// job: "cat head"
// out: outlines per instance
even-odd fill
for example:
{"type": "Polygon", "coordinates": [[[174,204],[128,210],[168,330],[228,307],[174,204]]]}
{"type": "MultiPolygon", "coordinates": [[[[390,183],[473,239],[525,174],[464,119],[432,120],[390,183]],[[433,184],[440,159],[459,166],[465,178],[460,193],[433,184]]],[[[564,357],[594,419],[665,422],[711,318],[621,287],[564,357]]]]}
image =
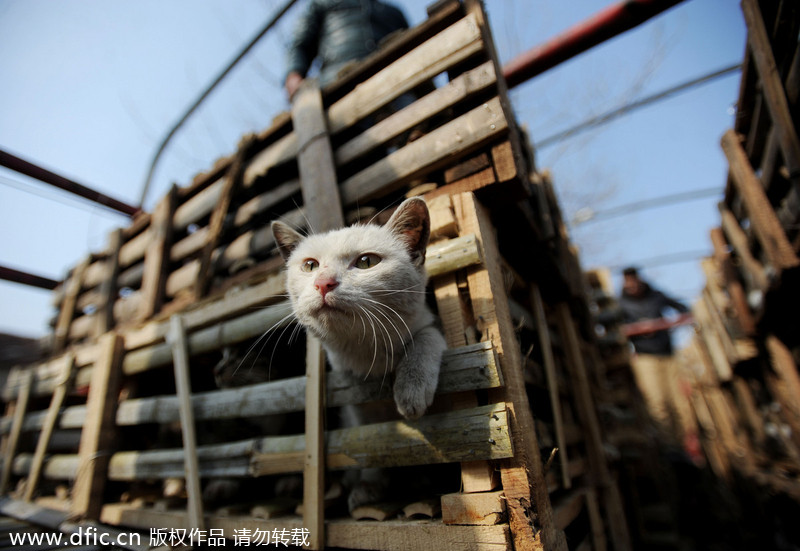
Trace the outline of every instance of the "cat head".
{"type": "Polygon", "coordinates": [[[384,226],[358,225],[305,237],[282,222],[272,222],[272,230],[280,252],[287,265],[287,287],[298,321],[322,338],[331,333],[339,333],[364,328],[384,327],[392,339],[399,334],[408,333],[407,321],[424,302],[425,272],[425,253],[430,234],[430,221],[427,206],[419,197],[404,201],[384,226]]]}

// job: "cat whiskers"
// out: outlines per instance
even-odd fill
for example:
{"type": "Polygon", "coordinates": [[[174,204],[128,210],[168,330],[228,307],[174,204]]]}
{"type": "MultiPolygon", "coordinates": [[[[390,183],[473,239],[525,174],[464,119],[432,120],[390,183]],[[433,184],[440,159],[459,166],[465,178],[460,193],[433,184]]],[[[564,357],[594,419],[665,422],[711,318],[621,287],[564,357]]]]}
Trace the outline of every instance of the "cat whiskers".
{"type": "Polygon", "coordinates": [[[409,343],[413,345],[413,334],[412,332],[403,318],[395,309],[379,301],[367,298],[365,300],[377,306],[377,310],[389,323],[393,327],[399,338],[401,343],[405,346],[405,340],[399,328],[392,321],[386,313],[382,309],[386,309],[396,316],[405,328],[409,338],[409,343]]]}
{"type": "MultiPolygon", "coordinates": [[[[263,333],[256,340],[247,350],[244,356],[232,373],[235,374],[262,340],[264,341],[258,353],[253,360],[253,365],[258,358],[271,337],[271,333],[278,327],[282,325],[288,320],[293,318],[297,319],[293,310],[276,322],[263,333]]],[[[292,324],[287,324],[276,340],[276,344],[285,333],[292,324]]],[[[270,358],[270,371],[273,357],[274,357],[275,349],[273,349],[273,352],[270,358]]],[[[295,324],[295,331],[300,325],[295,324]]]]}

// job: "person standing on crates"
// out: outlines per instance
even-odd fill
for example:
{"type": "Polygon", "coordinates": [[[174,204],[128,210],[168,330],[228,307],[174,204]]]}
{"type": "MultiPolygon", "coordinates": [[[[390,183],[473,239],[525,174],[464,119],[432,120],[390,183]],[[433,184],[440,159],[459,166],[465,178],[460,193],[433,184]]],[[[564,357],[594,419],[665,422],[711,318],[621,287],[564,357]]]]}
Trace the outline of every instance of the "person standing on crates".
{"type": "Polygon", "coordinates": [[[333,81],[344,66],[351,62],[362,59],[377,49],[380,42],[391,34],[408,28],[409,24],[403,12],[395,6],[376,0],[311,0],[298,20],[288,48],[285,89],[290,102],[307,75],[315,59],[318,59],[320,67],[319,82],[323,86],[333,81]]]}
{"type": "Polygon", "coordinates": [[[681,314],[688,314],[688,308],[678,301],[651,287],[648,283],[641,279],[636,268],[630,267],[623,270],[623,288],[619,303],[623,321],[628,324],[626,332],[635,351],[631,364],[635,381],[644,399],[649,415],[654,422],[660,438],[666,443],[677,443],[679,433],[673,421],[674,409],[671,405],[672,400],[679,397],[677,385],[677,368],[673,360],[673,346],[670,330],[662,325],[649,330],[646,325],[651,322],[657,324],[669,308],[681,314]]]}

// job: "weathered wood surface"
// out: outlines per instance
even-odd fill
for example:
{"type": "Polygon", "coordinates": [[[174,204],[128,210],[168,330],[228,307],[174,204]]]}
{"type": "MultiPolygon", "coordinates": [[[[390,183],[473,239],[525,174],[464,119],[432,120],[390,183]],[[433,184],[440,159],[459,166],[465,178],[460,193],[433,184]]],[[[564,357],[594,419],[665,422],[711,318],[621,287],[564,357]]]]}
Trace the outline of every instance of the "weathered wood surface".
{"type": "Polygon", "coordinates": [[[738,135],[732,129],[723,135],[722,146],[730,165],[731,178],[744,202],[753,229],[758,238],[767,259],[777,271],[800,265],[800,260],[789,242],[783,229],[780,224],[759,180],[745,153],[738,135]]]}
{"type": "MultiPolygon", "coordinates": [[[[304,408],[305,377],[296,377],[238,388],[196,393],[192,397],[194,416],[199,420],[240,418],[300,411],[304,408]]],[[[502,383],[494,354],[489,343],[479,343],[461,348],[446,350],[443,356],[437,392],[441,394],[499,387],[502,383]]],[[[149,398],[133,399],[120,402],[117,409],[116,422],[120,427],[149,423],[169,423],[179,420],[178,399],[174,396],[158,396],[149,398]]],[[[335,408],[346,404],[391,399],[391,387],[379,380],[365,381],[354,385],[351,377],[340,373],[332,372],[327,375],[327,404],[335,408]]],[[[58,426],[63,429],[83,427],[86,417],[86,406],[70,406],[63,411],[58,426]]],[[[39,430],[44,422],[45,412],[34,412],[27,415],[22,430],[29,431],[39,430]]],[[[8,429],[8,421],[3,428],[8,429]]]]}
{"type": "Polygon", "coordinates": [[[458,155],[465,155],[508,130],[508,121],[502,111],[499,99],[495,98],[423,136],[343,181],[341,185],[342,202],[347,206],[396,190],[402,185],[418,175],[449,163],[458,155]]]}
{"type": "Polygon", "coordinates": [[[199,464],[197,454],[197,442],[194,412],[191,399],[190,366],[188,348],[185,328],[180,314],[174,314],[170,320],[170,331],[167,340],[173,349],[173,365],[183,445],[186,489],[188,498],[187,509],[192,525],[198,529],[203,529],[203,508],[199,464]]]}
{"type": "Polygon", "coordinates": [[[75,481],[72,493],[72,512],[83,517],[96,519],[100,512],[107,475],[106,475],[114,434],[114,422],[119,385],[121,377],[120,361],[124,345],[121,337],[113,332],[103,336],[100,341],[100,354],[99,361],[92,374],[87,406],[86,422],[82,429],[78,458],[78,469],[71,478],[75,481]]]}
{"type": "Polygon", "coordinates": [[[481,50],[483,45],[475,17],[467,16],[424,43],[359,85],[355,90],[328,108],[328,121],[330,132],[335,134],[390,103],[394,99],[481,50]]]}
{"type": "MultiPolygon", "coordinates": [[[[388,551],[406,551],[410,549],[444,549],[462,551],[495,551],[499,549],[508,549],[511,543],[508,525],[484,526],[451,526],[429,521],[390,520],[380,523],[361,522],[347,519],[327,521],[325,543],[328,547],[354,549],[380,549],[388,551]]],[[[123,504],[107,504],[100,520],[109,524],[145,529],[154,527],[184,529],[192,528],[185,513],[176,511],[160,512],[149,509],[142,509],[123,504]]],[[[208,515],[205,520],[207,529],[222,529],[228,539],[234,539],[234,531],[246,529],[251,531],[298,530],[302,528],[301,517],[284,517],[272,520],[262,520],[249,517],[221,517],[208,515]]]]}
{"type": "Polygon", "coordinates": [[[26,416],[34,375],[33,371],[27,371],[24,376],[23,382],[13,403],[13,418],[9,436],[3,439],[3,461],[2,470],[0,473],[0,493],[4,494],[8,491],[12,472],[12,462],[17,450],[20,436],[22,432],[23,423],[26,416]]]}
{"type": "MultiPolygon", "coordinates": [[[[493,460],[513,457],[506,404],[493,404],[476,408],[426,416],[417,421],[398,421],[327,431],[326,465],[332,470],[446,463],[473,460],[493,460]]],[[[202,477],[227,476],[257,476],[303,471],[305,458],[304,434],[254,439],[231,443],[198,447],[197,453],[202,477]]],[[[117,452],[110,457],[107,478],[111,480],[159,479],[184,476],[183,449],[140,452],[117,452]]],[[[77,472],[79,461],[78,456],[61,454],[50,457],[43,468],[45,477],[55,479],[73,479],[77,472]]],[[[21,454],[14,460],[14,473],[24,475],[29,471],[31,455],[21,454]]]]}
{"type": "Polygon", "coordinates": [[[423,122],[473,95],[483,91],[496,83],[496,76],[493,65],[488,62],[455,78],[444,86],[419,99],[410,106],[373,125],[362,133],[334,151],[337,164],[345,164],[386,143],[423,122]]]}
{"type": "Polygon", "coordinates": [[[490,525],[499,524],[505,521],[506,504],[504,495],[502,491],[495,492],[475,493],[460,493],[443,495],[441,499],[442,513],[442,521],[446,524],[469,525],[490,525]]]}
{"type": "Polygon", "coordinates": [[[501,478],[506,498],[511,530],[518,548],[549,547],[556,549],[566,548],[563,533],[555,529],[552,520],[552,511],[540,456],[537,433],[528,402],[522,368],[522,360],[509,309],[496,236],[486,213],[472,194],[461,194],[452,198],[462,232],[475,233],[481,246],[484,265],[469,268],[467,279],[475,318],[482,321],[481,338],[491,340],[497,351],[505,384],[501,394],[509,406],[509,412],[512,422],[515,456],[501,465],[501,478]],[[532,517],[536,519],[536,531],[531,521],[532,517]]]}

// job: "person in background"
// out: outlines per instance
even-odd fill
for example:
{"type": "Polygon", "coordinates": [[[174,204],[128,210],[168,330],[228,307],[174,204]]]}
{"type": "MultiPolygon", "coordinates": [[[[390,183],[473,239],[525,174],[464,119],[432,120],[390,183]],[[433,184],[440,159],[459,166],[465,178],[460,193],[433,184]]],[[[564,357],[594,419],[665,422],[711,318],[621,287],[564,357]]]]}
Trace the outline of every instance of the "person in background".
{"type": "Polygon", "coordinates": [[[395,32],[409,28],[408,22],[402,11],[396,7],[378,0],[311,0],[298,20],[288,48],[285,88],[289,102],[305,78],[315,59],[320,63],[319,83],[323,86],[335,80],[340,70],[348,63],[365,57],[376,50],[382,39],[395,32]]]}
{"type": "Polygon", "coordinates": [[[679,438],[680,429],[672,420],[678,414],[671,405],[672,399],[681,399],[678,391],[677,368],[673,360],[673,345],[669,329],[664,327],[663,316],[670,309],[688,316],[688,307],[652,287],[640,277],[637,268],[629,267],[623,271],[623,288],[619,303],[624,323],[630,324],[627,333],[635,351],[631,364],[636,383],[644,399],[649,415],[654,422],[659,436],[667,442],[676,442],[679,438]],[[652,322],[652,330],[647,328],[652,322]]]}

